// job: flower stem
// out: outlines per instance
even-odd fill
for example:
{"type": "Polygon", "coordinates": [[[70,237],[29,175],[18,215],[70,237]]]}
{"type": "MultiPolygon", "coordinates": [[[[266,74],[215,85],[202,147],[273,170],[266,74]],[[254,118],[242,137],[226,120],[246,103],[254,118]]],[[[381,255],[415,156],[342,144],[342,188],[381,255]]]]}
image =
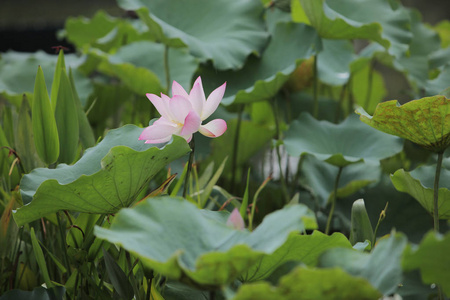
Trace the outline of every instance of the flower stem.
{"type": "Polygon", "coordinates": [[[318,69],[317,65],[318,55],[317,53],[314,57],[314,65],[313,63],[314,73],[313,92],[314,98],[313,115],[317,120],[319,111],[318,94],[318,69]]]}
{"type": "Polygon", "coordinates": [[[64,259],[64,263],[67,270],[69,277],[71,274],[70,263],[69,263],[67,250],[66,237],[66,230],[64,225],[61,220],[59,213],[58,211],[56,214],[58,226],[59,228],[60,237],[61,241],[60,240],[61,245],[60,245],[63,255],[64,259]]]}
{"type": "Polygon", "coordinates": [[[170,85],[170,77],[169,60],[169,48],[166,44],[164,50],[164,61],[165,75],[167,91],[169,91],[170,85]]]}
{"type": "Polygon", "coordinates": [[[233,150],[232,162],[231,169],[232,178],[231,183],[231,187],[230,189],[233,193],[236,189],[235,188],[236,179],[237,159],[239,142],[240,130],[242,119],[242,115],[244,108],[244,104],[241,104],[239,108],[238,116],[235,135],[234,137],[233,150]]]}
{"type": "Polygon", "coordinates": [[[434,228],[435,232],[439,232],[439,217],[438,208],[439,204],[438,200],[439,196],[439,182],[443,157],[443,152],[439,152],[438,155],[438,161],[437,161],[435,177],[434,182],[434,215],[433,213],[434,219],[434,228]]]}
{"type": "MultiPolygon", "coordinates": [[[[288,203],[290,199],[289,200],[289,196],[287,188],[287,182],[283,173],[282,163],[281,160],[280,145],[277,143],[276,147],[275,145],[278,161],[278,163],[280,175],[280,179],[282,190],[286,203],[288,203]]],[[[273,99],[272,107],[273,107],[274,118],[276,127],[276,139],[279,141],[281,138],[281,132],[279,123],[279,116],[278,107],[276,99],[273,99]]]]}
{"type": "Polygon", "coordinates": [[[374,231],[372,243],[371,246],[373,250],[376,240],[377,233],[380,223],[385,219],[386,215],[386,212],[388,207],[388,203],[390,202],[387,202],[384,209],[381,212],[376,226],[374,231]]]}
{"type": "Polygon", "coordinates": [[[188,186],[189,184],[190,175],[194,158],[195,147],[194,134],[189,144],[190,148],[191,148],[191,152],[189,156],[187,172],[186,174],[183,192],[183,198],[186,198],[188,186]]]}
{"type": "Polygon", "coordinates": [[[330,210],[325,231],[325,234],[329,234],[330,227],[332,218],[334,213],[335,205],[337,200],[337,196],[338,186],[343,167],[339,167],[339,168],[335,181],[334,188],[334,192],[333,196],[330,210]]]}
{"type": "Polygon", "coordinates": [[[368,111],[370,102],[371,95],[372,93],[373,79],[374,67],[375,63],[372,59],[369,66],[368,83],[366,97],[364,107],[364,109],[368,111]]]}
{"type": "Polygon", "coordinates": [[[336,124],[339,123],[340,119],[341,110],[343,111],[342,107],[344,102],[345,94],[346,91],[348,87],[348,84],[344,84],[342,88],[340,93],[339,100],[335,113],[335,122],[336,124]]]}

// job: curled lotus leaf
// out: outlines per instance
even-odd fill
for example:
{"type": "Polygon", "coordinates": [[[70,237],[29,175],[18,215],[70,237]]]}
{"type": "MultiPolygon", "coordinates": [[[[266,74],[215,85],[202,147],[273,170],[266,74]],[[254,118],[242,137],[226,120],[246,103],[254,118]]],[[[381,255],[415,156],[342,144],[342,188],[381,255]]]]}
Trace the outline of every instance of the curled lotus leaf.
{"type": "Polygon", "coordinates": [[[440,95],[433,96],[411,101],[400,106],[397,100],[393,100],[378,104],[373,116],[366,113],[362,108],[358,108],[356,112],[360,115],[361,121],[381,131],[407,139],[433,152],[439,153],[444,151],[450,144],[450,100],[444,96],[440,95]]]}

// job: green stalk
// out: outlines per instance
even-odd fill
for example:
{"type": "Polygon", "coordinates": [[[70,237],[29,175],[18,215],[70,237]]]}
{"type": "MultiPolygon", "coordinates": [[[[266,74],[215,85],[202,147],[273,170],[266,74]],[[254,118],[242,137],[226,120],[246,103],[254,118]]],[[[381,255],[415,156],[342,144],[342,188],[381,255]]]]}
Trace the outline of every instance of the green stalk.
{"type": "Polygon", "coordinates": [[[313,63],[314,73],[313,91],[314,97],[313,115],[317,120],[319,111],[318,92],[318,69],[317,65],[318,55],[317,53],[314,57],[314,65],[313,63]]]}
{"type": "Polygon", "coordinates": [[[232,177],[231,184],[231,189],[230,187],[231,192],[235,192],[236,174],[237,164],[238,146],[239,142],[240,130],[242,120],[242,116],[244,108],[244,104],[241,104],[239,108],[237,123],[233,146],[233,152],[231,170],[232,177]]]}
{"type": "Polygon", "coordinates": [[[340,119],[340,115],[345,96],[345,92],[348,86],[348,84],[344,84],[341,90],[339,98],[339,103],[336,110],[335,115],[335,123],[339,123],[340,119]]]}
{"type": "Polygon", "coordinates": [[[136,299],[139,300],[141,299],[138,287],[138,285],[135,275],[134,277],[133,269],[135,265],[136,264],[132,265],[131,260],[131,256],[129,252],[125,250],[126,261],[128,269],[128,277],[132,286],[133,290],[135,294],[136,299]]]}
{"type": "Polygon", "coordinates": [[[67,247],[65,235],[65,230],[64,225],[61,221],[61,219],[59,215],[59,212],[57,212],[56,215],[59,229],[61,241],[61,246],[63,254],[65,266],[67,270],[68,274],[68,277],[70,277],[71,273],[70,265],[67,252],[67,247]]]}
{"type": "Polygon", "coordinates": [[[325,234],[329,234],[330,227],[332,218],[334,213],[335,205],[337,200],[337,196],[338,186],[341,174],[344,167],[339,167],[339,170],[336,177],[334,187],[334,194],[332,200],[331,207],[327,221],[326,229],[325,230],[325,234]]]}
{"type": "Polygon", "coordinates": [[[183,194],[183,198],[186,198],[189,182],[190,175],[192,168],[192,166],[194,159],[195,146],[194,135],[193,135],[191,140],[189,144],[190,148],[191,148],[191,152],[189,156],[188,165],[187,171],[184,184],[183,194]]]}
{"type": "Polygon", "coordinates": [[[265,179],[265,180],[260,186],[255,193],[254,197],[253,198],[251,212],[249,218],[249,224],[248,228],[251,232],[253,229],[253,221],[256,207],[256,203],[259,195],[262,190],[267,184],[271,179],[270,175],[269,177],[265,179]]]}
{"type": "Polygon", "coordinates": [[[165,77],[166,81],[167,91],[169,91],[170,87],[170,77],[169,60],[169,48],[166,44],[165,46],[164,51],[164,59],[165,77]]]}
{"type": "Polygon", "coordinates": [[[433,213],[434,219],[434,228],[435,232],[439,232],[439,219],[438,206],[439,188],[439,184],[441,169],[443,158],[443,151],[438,153],[438,159],[436,167],[436,171],[434,183],[434,215],[433,213]]]}
{"type": "Polygon", "coordinates": [[[390,202],[387,202],[385,207],[381,212],[376,226],[374,232],[371,248],[372,247],[373,250],[376,241],[376,237],[377,233],[380,223],[384,220],[386,216],[386,212],[388,207],[388,203],[390,202]]]}
{"type": "Polygon", "coordinates": [[[368,110],[368,107],[370,102],[370,98],[372,91],[373,80],[374,66],[374,61],[371,61],[369,66],[368,85],[365,102],[364,107],[365,110],[368,110]]]}
{"type": "MultiPolygon", "coordinates": [[[[282,190],[286,203],[288,203],[290,199],[289,200],[289,196],[287,188],[287,183],[284,175],[282,166],[281,161],[280,145],[277,143],[276,147],[276,151],[278,160],[278,164],[280,173],[280,178],[282,190]]],[[[273,104],[272,104],[275,123],[276,129],[276,139],[280,141],[281,135],[281,133],[279,123],[279,119],[278,106],[276,100],[277,99],[273,99],[273,104]]]]}

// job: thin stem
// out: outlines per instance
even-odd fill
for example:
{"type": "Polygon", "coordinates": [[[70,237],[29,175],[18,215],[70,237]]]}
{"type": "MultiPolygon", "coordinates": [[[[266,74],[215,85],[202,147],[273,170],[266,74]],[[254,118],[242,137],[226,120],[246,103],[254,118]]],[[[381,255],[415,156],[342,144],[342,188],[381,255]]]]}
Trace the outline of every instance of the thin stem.
{"type": "MultiPolygon", "coordinates": [[[[276,150],[278,161],[278,163],[280,175],[280,180],[283,194],[285,198],[286,203],[290,202],[289,201],[289,197],[288,193],[286,180],[284,175],[281,161],[280,144],[279,146],[277,142],[276,149],[276,150]]],[[[279,140],[281,139],[281,133],[279,123],[279,118],[278,107],[276,99],[274,99],[272,104],[274,117],[276,128],[276,139],[279,140]]]]}
{"type": "Polygon", "coordinates": [[[167,90],[168,91],[170,87],[170,77],[169,60],[169,48],[166,44],[164,50],[164,61],[165,75],[167,90]]]}
{"type": "Polygon", "coordinates": [[[255,213],[256,207],[256,203],[259,195],[262,190],[272,178],[269,175],[260,186],[255,193],[251,206],[251,210],[249,218],[249,222],[248,229],[251,231],[253,231],[253,221],[255,213]]]}
{"type": "Polygon", "coordinates": [[[319,111],[318,94],[318,69],[317,65],[318,55],[317,53],[314,57],[314,65],[313,63],[314,73],[313,91],[314,97],[313,115],[317,120],[319,111]]]}
{"type": "Polygon", "coordinates": [[[192,166],[194,159],[195,146],[194,135],[193,135],[191,140],[189,144],[190,148],[191,148],[191,152],[189,156],[187,172],[186,174],[183,192],[183,198],[186,198],[189,182],[191,170],[192,170],[192,166]]]}
{"type": "Polygon", "coordinates": [[[387,202],[384,209],[381,212],[376,226],[374,231],[373,238],[372,242],[371,247],[373,250],[376,240],[377,233],[380,223],[385,219],[386,215],[386,212],[388,207],[388,203],[390,202],[387,202]]]}
{"type": "Polygon", "coordinates": [[[132,286],[135,296],[138,300],[141,299],[140,294],[138,289],[138,285],[135,277],[133,272],[133,268],[134,268],[136,264],[132,265],[131,262],[131,256],[129,252],[125,250],[126,261],[129,272],[128,273],[128,277],[132,286]]]}
{"type": "Polygon", "coordinates": [[[353,82],[353,78],[351,74],[350,77],[347,84],[348,84],[348,108],[347,115],[352,114],[354,109],[355,99],[354,101],[354,96],[352,90],[353,82]]]}
{"type": "Polygon", "coordinates": [[[375,64],[374,61],[371,61],[369,66],[368,83],[367,91],[366,96],[364,107],[365,110],[368,110],[368,107],[370,103],[370,99],[372,92],[373,81],[374,65],[375,64]]]}
{"type": "Polygon", "coordinates": [[[344,84],[344,85],[341,90],[339,98],[339,103],[336,109],[335,116],[335,123],[339,123],[340,119],[340,115],[345,96],[345,92],[348,86],[348,84],[344,84]]]}
{"type": "Polygon", "coordinates": [[[335,205],[337,200],[337,196],[338,186],[343,167],[339,167],[339,170],[336,177],[334,187],[334,194],[333,196],[330,210],[325,231],[325,234],[329,234],[330,227],[332,218],[334,213],[335,205]]]}
{"type": "Polygon", "coordinates": [[[59,229],[61,241],[61,249],[63,253],[64,261],[68,273],[68,277],[70,277],[71,273],[70,265],[67,252],[67,248],[65,232],[66,230],[63,223],[62,222],[58,211],[56,214],[59,229]]]}
{"type": "Polygon", "coordinates": [[[239,108],[238,116],[235,135],[234,139],[233,148],[232,164],[231,169],[232,178],[231,183],[231,187],[230,189],[233,193],[236,189],[235,188],[236,179],[237,159],[239,145],[240,129],[242,120],[242,116],[244,108],[244,104],[241,104],[239,108]]]}
{"type": "Polygon", "coordinates": [[[434,183],[434,215],[433,213],[434,219],[434,228],[435,232],[439,232],[439,217],[438,208],[439,204],[438,200],[439,194],[439,182],[443,157],[443,152],[439,152],[438,155],[438,159],[436,167],[436,171],[434,183]]]}

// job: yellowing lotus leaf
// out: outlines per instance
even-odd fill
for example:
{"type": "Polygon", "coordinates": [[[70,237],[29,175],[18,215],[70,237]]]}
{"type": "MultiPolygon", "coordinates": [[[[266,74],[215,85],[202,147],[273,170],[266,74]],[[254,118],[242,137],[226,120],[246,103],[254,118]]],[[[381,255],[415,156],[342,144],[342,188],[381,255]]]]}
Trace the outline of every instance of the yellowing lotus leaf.
{"type": "Polygon", "coordinates": [[[429,150],[437,153],[442,152],[450,145],[450,100],[441,95],[429,97],[411,101],[400,106],[396,99],[378,104],[373,116],[366,113],[362,108],[358,108],[356,112],[360,115],[361,121],[381,131],[407,139],[429,150]]]}

